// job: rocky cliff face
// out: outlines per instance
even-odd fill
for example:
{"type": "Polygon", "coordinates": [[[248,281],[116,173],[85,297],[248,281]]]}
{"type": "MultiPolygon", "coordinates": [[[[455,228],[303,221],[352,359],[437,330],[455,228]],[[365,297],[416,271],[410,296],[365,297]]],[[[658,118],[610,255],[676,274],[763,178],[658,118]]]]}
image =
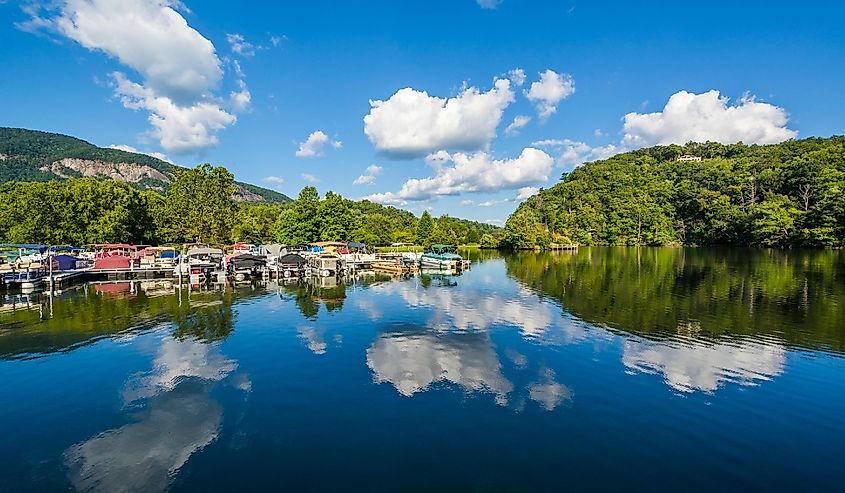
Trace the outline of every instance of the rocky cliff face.
{"type": "MultiPolygon", "coordinates": [[[[173,176],[146,165],[125,162],[115,163],[96,160],[90,160],[74,158],[65,158],[39,168],[41,172],[51,173],[63,179],[70,179],[76,177],[87,177],[99,179],[109,179],[130,184],[136,184],[146,179],[145,188],[153,189],[162,192],[175,180],[173,176]]],[[[238,201],[255,202],[266,200],[260,195],[255,193],[236,183],[234,199],[238,201]]],[[[4,160],[5,156],[0,155],[0,160],[4,160]]]]}
{"type": "Polygon", "coordinates": [[[234,198],[236,201],[255,202],[263,201],[265,199],[261,196],[248,190],[242,186],[236,183],[235,185],[236,191],[234,198]]]}
{"type": "Polygon", "coordinates": [[[113,163],[101,161],[72,158],[65,158],[41,167],[40,171],[52,173],[62,178],[68,179],[79,176],[97,178],[106,178],[127,183],[137,183],[146,178],[162,183],[162,185],[150,187],[159,190],[163,190],[166,184],[173,183],[173,177],[149,166],[133,163],[113,163]]]}

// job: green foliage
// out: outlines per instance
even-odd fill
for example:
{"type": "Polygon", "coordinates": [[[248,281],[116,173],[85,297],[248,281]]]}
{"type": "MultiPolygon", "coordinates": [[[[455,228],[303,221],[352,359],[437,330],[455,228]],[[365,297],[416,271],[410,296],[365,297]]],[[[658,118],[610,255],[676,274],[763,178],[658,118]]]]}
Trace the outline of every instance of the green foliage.
{"type": "Polygon", "coordinates": [[[428,245],[432,244],[431,239],[434,232],[435,224],[431,215],[427,210],[422,213],[416,227],[416,243],[420,245],[428,245]]]}
{"type": "Polygon", "coordinates": [[[512,248],[530,248],[543,245],[547,235],[566,237],[579,244],[636,245],[660,245],[678,243],[697,245],[845,246],[845,137],[833,137],[828,139],[814,138],[769,145],[690,143],[685,146],[660,146],[634,151],[587,164],[563,175],[560,183],[527,200],[509,219],[505,244],[512,248]],[[701,156],[703,161],[676,161],[680,153],[701,156]],[[524,215],[523,207],[534,211],[534,219],[524,215]]]}
{"type": "Polygon", "coordinates": [[[763,246],[787,246],[794,240],[797,219],[802,213],[791,199],[782,195],[771,195],[765,200],[750,207],[750,217],[751,221],[750,233],[754,239],[754,243],[763,246]]]}
{"type": "Polygon", "coordinates": [[[298,244],[319,241],[359,241],[371,246],[386,245],[396,242],[408,243],[413,241],[427,246],[435,242],[456,244],[465,242],[471,231],[477,236],[479,232],[495,232],[498,228],[476,222],[442,216],[435,221],[429,212],[424,212],[419,220],[410,212],[364,200],[360,201],[351,201],[333,192],[328,192],[322,201],[315,187],[304,187],[297,199],[281,211],[273,227],[273,236],[276,241],[285,244],[298,244]]]}
{"type": "MultiPolygon", "coordinates": [[[[236,187],[228,170],[206,164],[190,170],[177,170],[175,181],[163,196],[156,191],[142,191],[121,182],[86,178],[57,181],[0,184],[0,242],[86,245],[93,243],[125,242],[140,244],[175,243],[201,241],[220,245],[237,241],[266,243],[274,240],[286,244],[309,243],[316,241],[361,241],[370,246],[388,245],[394,242],[414,242],[419,220],[410,212],[364,200],[355,202],[329,191],[323,201],[314,187],[304,187],[296,201],[286,205],[263,203],[236,202],[232,197],[236,187]]],[[[499,229],[489,225],[443,216],[437,220],[437,229],[431,214],[425,213],[429,226],[429,239],[434,238],[435,228],[444,243],[464,243],[471,233],[497,234],[499,229]]]]}
{"type": "Polygon", "coordinates": [[[235,190],[232,174],[222,167],[214,167],[209,164],[205,164],[190,170],[176,170],[176,179],[165,195],[163,207],[164,215],[164,222],[160,227],[167,242],[191,242],[196,241],[219,244],[228,242],[232,236],[231,232],[237,210],[233,197],[235,190]]]}
{"type": "Polygon", "coordinates": [[[533,249],[538,246],[548,246],[549,242],[548,234],[537,219],[536,213],[528,207],[520,206],[516,212],[510,216],[505,225],[504,239],[504,243],[514,249],[533,249]]]}
{"type": "Polygon", "coordinates": [[[320,239],[320,201],[319,194],[316,188],[312,186],[307,186],[301,190],[297,199],[286,208],[277,221],[274,230],[274,236],[277,241],[284,244],[294,244],[311,243],[320,239]]]}
{"type": "Polygon", "coordinates": [[[350,211],[342,196],[330,191],[326,194],[325,199],[319,205],[319,217],[321,221],[320,234],[321,241],[347,241],[349,238],[349,228],[352,222],[350,211]]]}
{"type": "Polygon", "coordinates": [[[235,220],[232,230],[232,240],[236,242],[265,243],[271,240],[273,236],[273,226],[283,210],[283,206],[276,204],[239,202],[235,220]]]}
{"type": "Polygon", "coordinates": [[[480,241],[480,237],[478,232],[476,228],[470,227],[467,232],[466,239],[466,244],[478,244],[480,241]]]}
{"type": "Polygon", "coordinates": [[[500,244],[500,240],[495,236],[486,232],[485,234],[481,236],[480,243],[480,247],[486,249],[494,249],[499,248],[500,244]]]}
{"type": "Polygon", "coordinates": [[[155,239],[152,214],[149,209],[156,199],[123,183],[90,179],[76,179],[63,183],[55,182],[7,183],[0,186],[0,236],[3,242],[19,243],[69,244],[78,245],[107,242],[123,242],[144,243],[155,239]]]}

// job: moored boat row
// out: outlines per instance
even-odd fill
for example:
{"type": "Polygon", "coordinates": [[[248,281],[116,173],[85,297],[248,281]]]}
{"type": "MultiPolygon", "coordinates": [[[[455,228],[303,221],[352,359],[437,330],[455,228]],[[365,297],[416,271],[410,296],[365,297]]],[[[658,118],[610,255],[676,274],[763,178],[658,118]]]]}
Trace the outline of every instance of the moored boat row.
{"type": "Polygon", "coordinates": [[[469,262],[456,253],[456,248],[449,245],[434,245],[430,252],[370,252],[363,243],[320,242],[306,245],[260,245],[237,243],[225,248],[218,248],[203,244],[186,244],[181,247],[120,244],[95,244],[85,248],[28,244],[14,244],[0,245],[0,285],[12,288],[33,289],[81,277],[106,277],[113,280],[169,277],[183,279],[192,284],[222,283],[231,278],[236,281],[259,278],[295,278],[310,277],[329,278],[362,271],[377,271],[393,274],[412,274],[423,268],[456,273],[468,267],[469,262]]]}

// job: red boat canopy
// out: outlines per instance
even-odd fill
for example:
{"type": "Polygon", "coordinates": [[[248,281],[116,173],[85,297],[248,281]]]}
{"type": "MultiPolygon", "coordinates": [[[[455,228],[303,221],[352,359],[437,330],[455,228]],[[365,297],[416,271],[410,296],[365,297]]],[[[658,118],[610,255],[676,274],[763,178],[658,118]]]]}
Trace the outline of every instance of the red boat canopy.
{"type": "Polygon", "coordinates": [[[90,248],[105,249],[120,249],[137,250],[143,246],[139,246],[127,244],[92,244],[90,248]]]}

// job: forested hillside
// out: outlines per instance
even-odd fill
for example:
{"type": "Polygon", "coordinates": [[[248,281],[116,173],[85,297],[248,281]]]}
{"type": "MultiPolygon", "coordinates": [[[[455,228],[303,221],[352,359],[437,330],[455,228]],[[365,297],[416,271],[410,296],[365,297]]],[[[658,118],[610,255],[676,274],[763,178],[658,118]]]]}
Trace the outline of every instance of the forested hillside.
{"type": "Polygon", "coordinates": [[[675,243],[694,245],[724,244],[786,247],[795,246],[845,246],[845,136],[828,138],[811,138],[772,145],[724,145],[712,142],[653,147],[617,155],[611,158],[586,164],[563,176],[559,183],[524,202],[507,220],[504,243],[514,248],[532,248],[553,242],[566,243],[624,245],[661,245],[675,243]]]}
{"type": "MultiPolygon", "coordinates": [[[[22,182],[60,180],[84,177],[113,180],[127,183],[135,189],[165,191],[173,181],[175,171],[183,168],[149,155],[116,149],[98,147],[83,140],[60,134],[15,128],[0,128],[0,183],[14,181],[22,182]]],[[[245,183],[235,182],[236,199],[252,202],[270,202],[283,203],[290,200],[287,196],[275,191],[245,183]]]]}

